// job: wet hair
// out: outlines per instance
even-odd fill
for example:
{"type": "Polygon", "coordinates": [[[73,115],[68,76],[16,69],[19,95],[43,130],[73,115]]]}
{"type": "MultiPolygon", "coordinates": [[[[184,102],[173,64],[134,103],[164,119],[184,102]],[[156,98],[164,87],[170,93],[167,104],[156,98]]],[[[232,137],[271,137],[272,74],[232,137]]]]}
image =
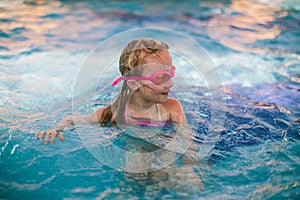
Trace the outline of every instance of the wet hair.
{"type": "MultiPolygon", "coordinates": [[[[131,41],[126,45],[121,54],[119,61],[119,69],[122,76],[137,75],[137,70],[131,70],[141,65],[145,64],[145,59],[150,56],[155,56],[160,57],[159,53],[162,51],[166,51],[170,48],[167,44],[161,41],[147,38],[140,38],[131,41]],[[132,74],[133,71],[136,74],[132,74]]],[[[125,120],[123,114],[126,102],[128,101],[132,93],[131,89],[127,85],[127,81],[124,81],[122,87],[120,94],[114,102],[105,108],[100,119],[99,120],[100,126],[115,126],[118,124],[125,124],[125,120]]]]}

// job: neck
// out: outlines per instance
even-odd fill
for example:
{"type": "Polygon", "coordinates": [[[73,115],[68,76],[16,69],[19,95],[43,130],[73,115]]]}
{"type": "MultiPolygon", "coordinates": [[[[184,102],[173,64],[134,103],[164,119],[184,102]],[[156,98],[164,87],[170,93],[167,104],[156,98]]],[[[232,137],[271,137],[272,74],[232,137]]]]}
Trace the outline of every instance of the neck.
{"type": "Polygon", "coordinates": [[[148,101],[143,98],[142,97],[137,94],[139,93],[134,92],[131,97],[130,97],[128,106],[132,109],[135,110],[140,111],[145,110],[143,111],[148,110],[156,103],[152,101],[148,101]]]}

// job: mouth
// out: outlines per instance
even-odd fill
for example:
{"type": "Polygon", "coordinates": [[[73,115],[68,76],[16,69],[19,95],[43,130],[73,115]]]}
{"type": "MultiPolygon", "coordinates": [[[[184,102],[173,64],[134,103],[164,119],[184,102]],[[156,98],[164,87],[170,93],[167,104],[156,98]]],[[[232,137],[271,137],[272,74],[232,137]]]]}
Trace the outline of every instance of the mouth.
{"type": "Polygon", "coordinates": [[[168,94],[168,92],[164,92],[160,94],[167,96],[168,94]]]}

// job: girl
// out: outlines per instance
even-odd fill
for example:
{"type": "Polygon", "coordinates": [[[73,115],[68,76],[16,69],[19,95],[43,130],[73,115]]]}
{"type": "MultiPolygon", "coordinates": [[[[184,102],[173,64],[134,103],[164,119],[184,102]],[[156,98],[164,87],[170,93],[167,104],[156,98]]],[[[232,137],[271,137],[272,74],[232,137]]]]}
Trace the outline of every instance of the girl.
{"type": "Polygon", "coordinates": [[[172,65],[172,59],[168,51],[168,45],[161,41],[145,38],[132,40],[123,50],[119,62],[119,69],[122,75],[112,83],[113,87],[123,81],[122,89],[120,94],[112,104],[98,109],[89,115],[75,118],[68,116],[59,123],[56,128],[36,133],[36,139],[44,140],[45,144],[54,143],[56,136],[64,142],[63,130],[68,126],[78,124],[98,122],[102,126],[133,125],[159,126],[167,123],[186,124],[187,121],[181,105],[179,101],[173,98],[167,96],[173,84],[171,79],[174,75],[176,67],[172,65]]]}
{"type": "MultiPolygon", "coordinates": [[[[113,87],[123,81],[123,84],[121,92],[115,101],[110,105],[98,109],[91,114],[86,116],[74,118],[75,117],[67,117],[58,124],[57,128],[40,132],[36,134],[36,139],[44,140],[47,145],[49,141],[53,144],[56,137],[64,142],[63,130],[68,126],[78,124],[98,122],[102,126],[150,126],[159,127],[169,123],[174,126],[184,125],[188,123],[179,100],[167,96],[173,84],[171,79],[174,75],[176,67],[172,65],[172,60],[168,50],[168,46],[165,42],[144,38],[142,39],[136,39],[132,41],[124,48],[119,61],[119,68],[122,75],[112,83],[113,87]]],[[[181,178],[190,182],[194,185],[203,186],[200,179],[194,172],[192,167],[189,165],[185,167],[186,173],[182,173],[182,168],[168,168],[172,173],[174,180],[181,178]],[[186,174],[191,176],[185,177],[186,174]]],[[[126,167],[133,169],[149,169],[152,161],[150,154],[142,154],[134,161],[131,156],[126,158],[126,167]]],[[[194,164],[195,152],[190,148],[189,156],[183,155],[182,162],[186,164],[194,164]]],[[[162,177],[161,173],[167,171],[161,170],[151,172],[151,177],[162,177]]],[[[142,138],[143,131],[136,131],[136,136],[142,138]]],[[[147,151],[150,149],[141,149],[141,151],[147,151]]],[[[159,155],[162,160],[164,155],[159,155]]],[[[175,143],[175,148],[179,147],[175,143]]],[[[189,135],[184,136],[188,139],[189,135]]],[[[145,144],[143,148],[148,147],[145,144]]]]}

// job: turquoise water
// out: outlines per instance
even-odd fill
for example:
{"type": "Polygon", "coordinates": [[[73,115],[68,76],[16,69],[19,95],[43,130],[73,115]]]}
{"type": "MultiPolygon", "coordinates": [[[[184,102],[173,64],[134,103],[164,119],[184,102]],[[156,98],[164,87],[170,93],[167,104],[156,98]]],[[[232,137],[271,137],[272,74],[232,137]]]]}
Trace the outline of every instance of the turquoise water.
{"type": "MultiPolygon", "coordinates": [[[[300,114],[300,57],[299,53],[300,17],[300,3],[292,0],[267,2],[262,0],[226,1],[191,1],[187,2],[171,1],[153,3],[141,2],[124,3],[120,1],[101,3],[97,1],[16,1],[0,1],[0,174],[0,199],[180,199],[299,199],[300,161],[299,128],[300,114]],[[34,139],[33,134],[38,130],[43,130],[51,127],[67,114],[72,113],[72,101],[74,85],[82,64],[97,44],[123,31],[146,27],[159,27],[168,28],[188,35],[206,49],[212,60],[218,68],[225,90],[226,107],[217,105],[218,112],[227,114],[222,126],[215,130],[220,135],[214,142],[214,148],[205,155],[197,164],[204,187],[183,179],[191,173],[183,167],[178,169],[182,176],[176,179],[134,178],[103,165],[94,158],[83,144],[76,129],[66,130],[66,142],[53,145],[45,145],[34,139]]],[[[203,133],[208,134],[207,129],[210,120],[211,106],[209,91],[199,83],[195,83],[194,90],[197,97],[189,97],[187,92],[181,100],[184,107],[189,106],[189,99],[196,98],[198,102],[186,113],[189,121],[197,134],[195,140],[200,149],[204,144],[203,133]]],[[[83,105],[83,109],[88,111],[109,101],[109,88],[100,86],[95,105],[83,105]]],[[[189,91],[185,88],[180,89],[174,93],[189,91]]]]}

